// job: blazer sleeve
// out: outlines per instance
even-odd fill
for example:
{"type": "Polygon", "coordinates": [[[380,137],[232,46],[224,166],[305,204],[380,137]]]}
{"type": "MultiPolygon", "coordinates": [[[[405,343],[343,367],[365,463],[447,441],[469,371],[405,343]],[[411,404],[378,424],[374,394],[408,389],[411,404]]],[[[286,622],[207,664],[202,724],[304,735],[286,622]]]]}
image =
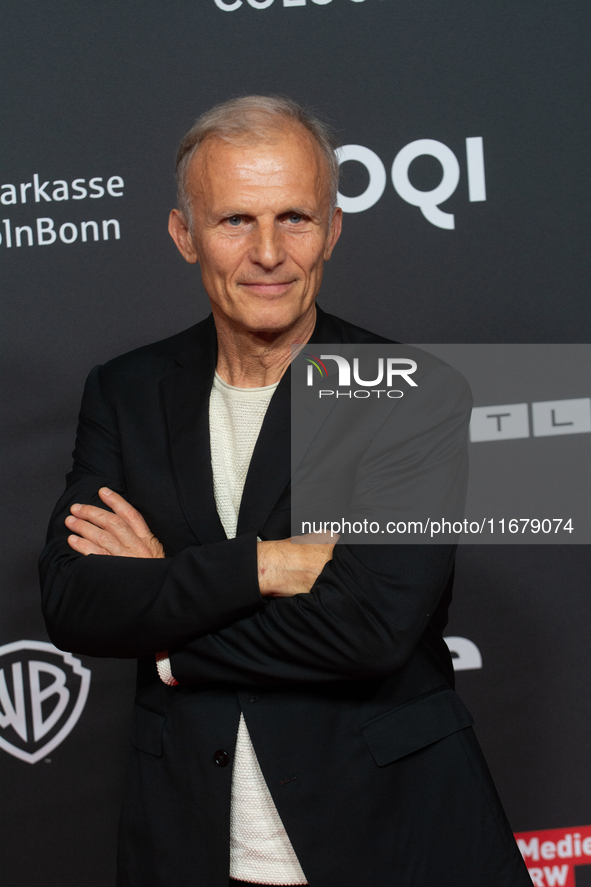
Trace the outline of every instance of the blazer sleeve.
{"type": "Polygon", "coordinates": [[[327,564],[311,592],[284,599],[272,599],[256,614],[222,630],[194,640],[185,646],[169,651],[172,674],[181,686],[208,681],[227,681],[235,684],[272,683],[279,681],[335,681],[388,675],[402,668],[412,654],[436,609],[452,571],[455,547],[451,545],[336,545],[331,563],[327,564]]]}
{"type": "Polygon", "coordinates": [[[126,488],[116,419],[102,393],[100,367],[96,367],[87,379],[80,413],[73,468],[67,477],[66,489],[51,517],[46,546],[40,559],[43,610],[50,639],[61,649],[96,656],[130,658],[163,650],[242,619],[254,613],[263,604],[257,579],[256,533],[245,534],[235,539],[186,548],[174,557],[162,559],[145,559],[90,555],[85,557],[73,551],[66,542],[69,532],[63,523],[73,502],[81,502],[105,507],[97,495],[101,486],[108,486],[125,497],[126,488]]]}

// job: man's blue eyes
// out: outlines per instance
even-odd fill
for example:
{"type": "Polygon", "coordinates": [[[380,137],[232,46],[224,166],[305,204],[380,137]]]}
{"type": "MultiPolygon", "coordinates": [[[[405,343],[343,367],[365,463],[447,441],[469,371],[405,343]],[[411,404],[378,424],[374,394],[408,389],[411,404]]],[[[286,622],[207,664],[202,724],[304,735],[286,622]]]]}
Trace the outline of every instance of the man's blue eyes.
{"type": "Polygon", "coordinates": [[[242,220],[240,216],[233,216],[228,219],[228,222],[233,226],[239,226],[242,220]]]}

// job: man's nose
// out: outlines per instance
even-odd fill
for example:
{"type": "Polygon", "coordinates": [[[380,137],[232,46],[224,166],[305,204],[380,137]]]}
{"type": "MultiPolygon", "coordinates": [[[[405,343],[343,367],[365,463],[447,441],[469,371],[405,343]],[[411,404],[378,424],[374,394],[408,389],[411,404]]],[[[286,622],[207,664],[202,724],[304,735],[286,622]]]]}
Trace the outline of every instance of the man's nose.
{"type": "Polygon", "coordinates": [[[259,222],[254,233],[254,238],[249,255],[252,262],[261,266],[267,270],[271,270],[284,261],[286,255],[281,232],[274,221],[269,221],[259,222]]]}

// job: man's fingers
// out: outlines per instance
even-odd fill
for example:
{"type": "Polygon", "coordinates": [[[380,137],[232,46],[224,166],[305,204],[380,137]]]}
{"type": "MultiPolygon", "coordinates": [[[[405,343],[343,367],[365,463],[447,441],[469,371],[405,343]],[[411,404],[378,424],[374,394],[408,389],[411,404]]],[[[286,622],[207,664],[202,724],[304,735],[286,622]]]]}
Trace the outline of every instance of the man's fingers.
{"type": "MultiPolygon", "coordinates": [[[[89,521],[70,515],[65,521],[67,527],[80,538],[91,544],[96,548],[101,549],[100,553],[115,555],[120,554],[122,547],[118,538],[112,533],[105,529],[101,526],[89,521]]],[[[81,553],[97,553],[96,551],[88,552],[86,550],[81,553]]]]}
{"type": "Polygon", "coordinates": [[[93,523],[98,526],[103,527],[107,525],[107,521],[109,517],[113,517],[113,513],[99,507],[85,504],[80,504],[76,503],[71,506],[70,510],[73,516],[93,523]]]}
{"type": "MultiPolygon", "coordinates": [[[[73,517],[79,519],[105,531],[124,546],[131,544],[136,540],[137,534],[127,521],[117,514],[95,506],[75,504],[71,508],[73,517]]],[[[77,529],[73,525],[68,524],[73,529],[87,538],[87,532],[77,529]]]]}
{"type": "Polygon", "coordinates": [[[151,535],[149,528],[139,511],[131,505],[119,494],[106,487],[102,487],[99,491],[99,495],[102,501],[110,507],[113,512],[127,522],[137,536],[141,538],[151,535]]]}
{"type": "Polygon", "coordinates": [[[86,556],[90,554],[105,555],[109,555],[108,551],[94,544],[88,540],[75,535],[70,535],[67,539],[68,544],[73,550],[86,556]]]}
{"type": "Polygon", "coordinates": [[[116,556],[151,558],[164,558],[165,554],[161,543],[153,536],[139,512],[127,503],[122,497],[106,488],[100,488],[101,499],[113,509],[111,512],[96,506],[77,503],[71,506],[71,514],[65,521],[66,525],[74,534],[92,544],[99,550],[85,550],[81,553],[104,553],[116,556]]]}

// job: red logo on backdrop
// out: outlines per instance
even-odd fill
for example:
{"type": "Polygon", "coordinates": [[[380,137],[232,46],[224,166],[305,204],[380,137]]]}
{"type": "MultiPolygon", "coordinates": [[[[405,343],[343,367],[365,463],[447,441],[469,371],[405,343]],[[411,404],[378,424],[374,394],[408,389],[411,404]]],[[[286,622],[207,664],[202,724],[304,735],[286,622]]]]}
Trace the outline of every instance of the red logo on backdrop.
{"type": "Polygon", "coordinates": [[[591,826],[582,826],[569,829],[550,829],[515,833],[515,837],[528,869],[530,876],[535,887],[576,887],[576,870],[578,866],[591,865],[591,826]]]}

